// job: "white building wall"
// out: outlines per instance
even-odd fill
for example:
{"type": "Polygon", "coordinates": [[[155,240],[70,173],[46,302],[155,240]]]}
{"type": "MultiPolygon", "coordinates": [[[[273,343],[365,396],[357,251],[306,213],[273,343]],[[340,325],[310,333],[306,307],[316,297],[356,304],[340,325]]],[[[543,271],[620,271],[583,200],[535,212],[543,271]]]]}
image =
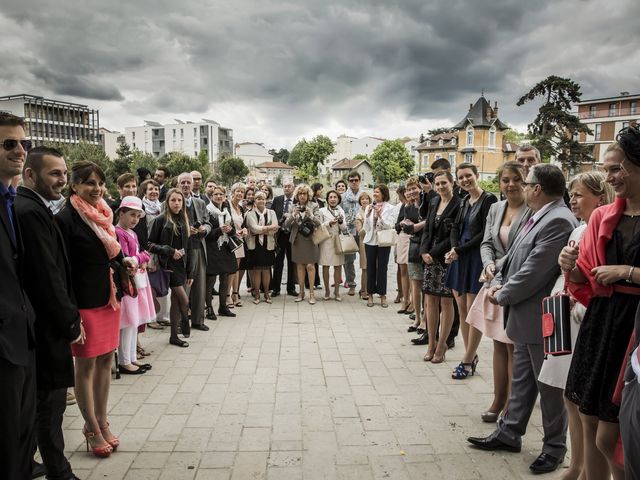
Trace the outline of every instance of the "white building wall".
{"type": "Polygon", "coordinates": [[[6,100],[0,100],[0,111],[6,112],[20,117],[24,117],[24,99],[8,99],[6,100]]]}
{"type": "Polygon", "coordinates": [[[346,158],[352,158],[358,155],[365,155],[370,156],[373,152],[384,140],[372,137],[362,137],[364,138],[355,139],[351,144],[351,156],[346,158]]]}
{"type": "Polygon", "coordinates": [[[120,145],[118,138],[124,135],[119,132],[108,132],[103,129],[100,133],[103,139],[103,144],[104,150],[107,156],[112,160],[117,157],[117,151],[120,145]]]}
{"type": "Polygon", "coordinates": [[[263,145],[255,143],[245,143],[241,144],[237,144],[235,150],[235,156],[242,159],[247,167],[251,168],[265,162],[273,162],[273,156],[269,154],[267,149],[263,145]]]}

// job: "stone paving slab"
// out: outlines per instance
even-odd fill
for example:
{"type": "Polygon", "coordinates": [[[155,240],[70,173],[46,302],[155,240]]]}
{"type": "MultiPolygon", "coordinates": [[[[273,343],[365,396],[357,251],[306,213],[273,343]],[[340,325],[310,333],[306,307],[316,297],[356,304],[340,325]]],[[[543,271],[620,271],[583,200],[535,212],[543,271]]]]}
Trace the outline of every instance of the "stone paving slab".
{"type": "MultiPolygon", "coordinates": [[[[527,468],[541,450],[540,407],[535,408],[521,454],[479,452],[467,446],[466,436],[490,434],[492,426],[481,422],[480,415],[492,398],[491,342],[483,339],[479,351],[480,363],[476,375],[460,382],[449,377],[463,352],[461,339],[442,365],[422,362],[425,348],[411,345],[407,316],[396,314],[397,306],[368,308],[360,299],[343,294],[343,302],[318,300],[318,304],[294,303],[292,297],[280,296],[270,305],[263,303],[257,306],[246,300],[237,317],[208,321],[209,332],[192,331],[188,350],[168,345],[168,331],[147,330],[142,339],[154,369],[141,376],[125,376],[112,382],[109,411],[113,431],[121,437],[121,447],[107,459],[98,459],[86,452],[81,430],[83,423],[76,405],[67,409],[64,423],[67,452],[76,475],[83,479],[245,480],[250,479],[514,479],[531,476],[527,468]]],[[[390,268],[389,285],[395,285],[395,269],[390,268]]]]}

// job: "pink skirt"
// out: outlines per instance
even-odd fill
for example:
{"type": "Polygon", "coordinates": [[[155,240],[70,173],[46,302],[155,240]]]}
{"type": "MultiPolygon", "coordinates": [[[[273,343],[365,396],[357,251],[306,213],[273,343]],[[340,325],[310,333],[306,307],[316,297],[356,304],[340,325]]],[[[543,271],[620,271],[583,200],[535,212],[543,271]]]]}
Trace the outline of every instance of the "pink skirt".
{"type": "Polygon", "coordinates": [[[484,336],[500,342],[509,344],[513,343],[507,335],[504,326],[503,309],[501,306],[492,304],[488,299],[488,290],[483,286],[477,295],[467,315],[466,322],[482,332],[484,336]]]}
{"type": "Polygon", "coordinates": [[[85,344],[72,344],[71,347],[73,356],[84,358],[93,358],[115,350],[119,343],[119,332],[120,314],[119,310],[113,310],[110,304],[106,306],[92,309],[80,309],[79,312],[86,335],[85,344]]]}
{"type": "Polygon", "coordinates": [[[152,321],[156,314],[151,289],[147,281],[147,286],[142,288],[138,288],[136,297],[134,298],[126,295],[122,297],[120,313],[120,328],[132,327],[138,327],[152,321]]]}

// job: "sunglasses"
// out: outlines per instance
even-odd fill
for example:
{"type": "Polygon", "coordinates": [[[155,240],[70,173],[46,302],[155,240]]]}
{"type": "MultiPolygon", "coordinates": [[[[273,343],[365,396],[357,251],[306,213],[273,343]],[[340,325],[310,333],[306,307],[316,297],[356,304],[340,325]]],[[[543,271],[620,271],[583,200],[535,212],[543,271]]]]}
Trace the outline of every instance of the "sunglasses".
{"type": "Polygon", "coordinates": [[[32,146],[32,141],[27,139],[23,140],[7,139],[2,142],[2,146],[6,151],[10,151],[16,148],[19,143],[25,151],[31,150],[32,146]]]}

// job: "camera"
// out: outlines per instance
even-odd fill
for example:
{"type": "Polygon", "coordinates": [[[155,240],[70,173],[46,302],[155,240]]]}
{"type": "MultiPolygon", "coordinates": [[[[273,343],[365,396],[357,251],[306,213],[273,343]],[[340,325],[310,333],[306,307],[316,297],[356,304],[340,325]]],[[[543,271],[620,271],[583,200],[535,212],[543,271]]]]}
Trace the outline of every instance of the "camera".
{"type": "Polygon", "coordinates": [[[201,225],[202,227],[202,223],[198,221],[197,221],[191,226],[195,229],[198,229],[201,225]]]}

